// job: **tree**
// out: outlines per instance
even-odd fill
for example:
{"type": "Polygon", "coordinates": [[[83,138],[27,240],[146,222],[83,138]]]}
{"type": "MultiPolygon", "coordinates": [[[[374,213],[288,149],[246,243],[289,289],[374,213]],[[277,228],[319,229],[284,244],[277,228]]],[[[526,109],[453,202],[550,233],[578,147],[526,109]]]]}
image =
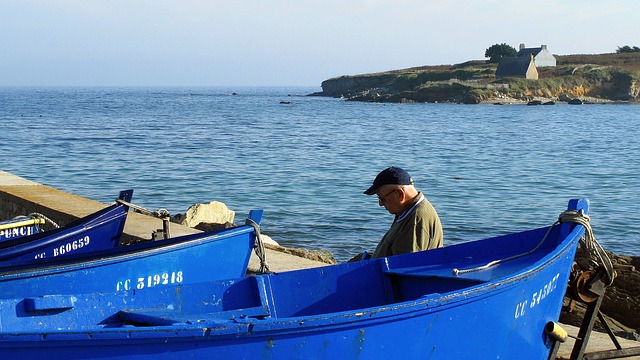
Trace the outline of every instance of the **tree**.
{"type": "Polygon", "coordinates": [[[617,51],[615,52],[620,53],[629,53],[640,52],[640,48],[636,46],[632,47],[626,45],[622,47],[618,47],[617,51]]]}
{"type": "Polygon", "coordinates": [[[498,44],[493,45],[487,49],[486,49],[485,53],[485,57],[490,58],[489,62],[494,63],[498,63],[502,57],[511,57],[515,56],[517,52],[516,49],[504,43],[498,44]]]}

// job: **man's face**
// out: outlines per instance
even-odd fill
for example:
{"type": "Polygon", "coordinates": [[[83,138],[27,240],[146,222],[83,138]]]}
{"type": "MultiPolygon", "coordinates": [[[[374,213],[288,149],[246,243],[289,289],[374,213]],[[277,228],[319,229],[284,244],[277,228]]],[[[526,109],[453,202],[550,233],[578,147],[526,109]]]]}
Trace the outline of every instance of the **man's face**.
{"type": "Polygon", "coordinates": [[[392,214],[397,215],[401,210],[400,198],[401,194],[401,190],[399,187],[392,185],[381,187],[376,193],[378,197],[379,206],[384,206],[387,211],[392,214]]]}

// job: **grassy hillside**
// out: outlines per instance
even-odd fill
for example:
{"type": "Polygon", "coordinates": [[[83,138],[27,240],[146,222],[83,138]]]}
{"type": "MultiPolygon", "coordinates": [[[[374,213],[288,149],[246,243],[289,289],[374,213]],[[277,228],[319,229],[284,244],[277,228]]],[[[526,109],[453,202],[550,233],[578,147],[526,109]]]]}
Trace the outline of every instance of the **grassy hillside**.
{"type": "Polygon", "coordinates": [[[338,77],[324,81],[322,85],[323,92],[317,95],[340,97],[358,101],[393,102],[441,102],[474,103],[503,100],[526,101],[538,98],[551,99],[589,98],[599,101],[638,101],[640,94],[640,53],[626,53],[622,54],[570,55],[556,56],[558,66],[539,68],[539,80],[529,80],[513,78],[505,79],[496,79],[494,74],[498,65],[480,61],[471,61],[454,65],[424,66],[378,73],[338,77]]]}

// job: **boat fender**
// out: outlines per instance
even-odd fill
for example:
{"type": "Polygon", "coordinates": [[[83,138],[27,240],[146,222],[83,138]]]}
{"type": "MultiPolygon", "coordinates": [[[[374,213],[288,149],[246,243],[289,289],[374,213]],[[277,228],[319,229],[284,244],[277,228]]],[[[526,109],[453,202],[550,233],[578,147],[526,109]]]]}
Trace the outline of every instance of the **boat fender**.
{"type": "Polygon", "coordinates": [[[566,330],[565,330],[558,324],[550,320],[545,326],[545,333],[552,338],[563,343],[567,340],[568,336],[575,339],[579,339],[576,337],[568,334],[566,330]]]}

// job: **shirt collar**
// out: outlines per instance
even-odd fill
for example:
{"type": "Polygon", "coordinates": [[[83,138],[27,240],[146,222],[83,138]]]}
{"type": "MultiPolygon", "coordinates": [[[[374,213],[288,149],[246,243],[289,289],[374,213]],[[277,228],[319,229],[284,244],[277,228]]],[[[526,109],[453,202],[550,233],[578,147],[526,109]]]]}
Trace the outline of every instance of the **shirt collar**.
{"type": "Polygon", "coordinates": [[[417,199],[413,205],[404,213],[396,218],[394,222],[400,222],[404,220],[407,216],[413,212],[418,205],[419,204],[426,198],[424,196],[420,191],[417,197],[417,199]]]}

